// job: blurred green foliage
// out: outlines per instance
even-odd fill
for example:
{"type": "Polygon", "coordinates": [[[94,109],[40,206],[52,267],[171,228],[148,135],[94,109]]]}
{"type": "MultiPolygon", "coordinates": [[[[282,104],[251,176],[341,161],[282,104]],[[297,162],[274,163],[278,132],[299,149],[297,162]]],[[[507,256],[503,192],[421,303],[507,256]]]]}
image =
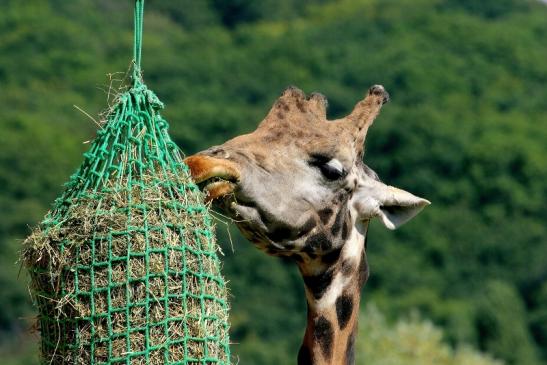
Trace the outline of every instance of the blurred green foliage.
{"type": "MultiPolygon", "coordinates": [[[[443,329],[448,343],[458,348],[468,343],[512,365],[547,364],[547,102],[547,7],[536,0],[417,0],[269,1],[233,0],[174,1],[148,0],[146,9],[143,60],[146,82],[167,105],[164,115],[170,121],[172,137],[189,154],[255,128],[275,98],[287,85],[294,84],[308,92],[317,90],[328,96],[331,119],[347,113],[370,85],[381,82],[393,96],[370,132],[365,160],[388,183],[403,188],[434,202],[418,218],[394,233],[372,223],[368,246],[372,274],[364,294],[364,302],[375,301],[390,323],[414,309],[443,329]]],[[[7,364],[33,363],[25,344],[32,311],[26,289],[26,279],[16,263],[21,240],[45,212],[79,162],[97,126],[72,105],[76,105],[94,117],[106,107],[110,84],[124,77],[132,52],[132,1],[88,0],[4,0],[0,6],[0,317],[0,351],[7,364]],[[14,353],[24,353],[30,360],[16,360],[14,353]]],[[[233,252],[225,225],[219,223],[219,236],[225,243],[225,272],[232,289],[232,348],[243,364],[293,364],[306,321],[303,288],[292,263],[264,256],[233,231],[233,252]]],[[[446,352],[434,330],[428,346],[446,352]]],[[[361,336],[358,354],[366,354],[369,337],[361,336]]],[[[361,320],[366,325],[368,311],[361,320]]]]}
{"type": "Polygon", "coordinates": [[[390,326],[386,321],[385,316],[373,305],[368,304],[362,313],[356,345],[357,351],[356,356],[358,365],[474,365],[502,365],[502,362],[466,346],[459,346],[455,349],[443,342],[444,331],[427,320],[423,320],[415,311],[407,318],[398,320],[396,324],[390,326]]]}

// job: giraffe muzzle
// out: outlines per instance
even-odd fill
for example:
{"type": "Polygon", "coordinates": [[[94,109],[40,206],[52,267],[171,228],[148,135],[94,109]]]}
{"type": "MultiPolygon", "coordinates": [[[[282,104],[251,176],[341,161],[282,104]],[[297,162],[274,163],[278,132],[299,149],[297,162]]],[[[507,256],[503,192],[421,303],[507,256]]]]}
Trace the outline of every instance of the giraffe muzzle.
{"type": "Polygon", "coordinates": [[[236,164],[228,160],[216,158],[204,155],[197,154],[189,157],[184,160],[190,169],[190,172],[196,184],[207,194],[206,201],[211,201],[215,199],[220,198],[234,192],[240,177],[239,169],[236,164]]]}

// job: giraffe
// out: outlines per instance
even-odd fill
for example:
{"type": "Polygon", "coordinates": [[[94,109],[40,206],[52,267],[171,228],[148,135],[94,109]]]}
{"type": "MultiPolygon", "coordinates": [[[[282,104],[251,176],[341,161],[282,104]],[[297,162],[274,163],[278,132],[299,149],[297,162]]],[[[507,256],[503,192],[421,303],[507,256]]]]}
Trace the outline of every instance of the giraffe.
{"type": "Polygon", "coordinates": [[[363,163],[365,137],[369,128],[389,97],[383,86],[374,84],[347,117],[327,122],[326,115],[327,101],[323,95],[315,92],[307,96],[297,87],[288,87],[277,100],[267,115],[254,132],[236,137],[221,145],[213,147],[184,159],[193,177],[215,208],[232,218],[244,236],[258,248],[273,256],[286,256],[294,259],[303,278],[307,305],[307,323],[303,340],[298,356],[298,365],[355,364],[354,350],[361,291],[369,275],[366,252],[366,236],[370,219],[377,217],[389,229],[394,229],[412,218],[430,202],[400,189],[382,183],[375,172],[363,163]]]}

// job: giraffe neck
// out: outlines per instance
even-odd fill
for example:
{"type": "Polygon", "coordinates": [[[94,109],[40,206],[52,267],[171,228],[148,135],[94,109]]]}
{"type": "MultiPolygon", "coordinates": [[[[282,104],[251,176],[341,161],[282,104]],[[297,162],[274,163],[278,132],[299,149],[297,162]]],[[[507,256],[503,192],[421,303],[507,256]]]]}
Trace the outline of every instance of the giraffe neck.
{"type": "Polygon", "coordinates": [[[357,328],[361,290],[368,277],[368,270],[365,247],[366,225],[357,227],[342,247],[332,253],[316,259],[301,263],[299,267],[305,283],[308,313],[307,318],[307,325],[303,342],[298,355],[298,365],[354,365],[354,345],[357,328]]]}

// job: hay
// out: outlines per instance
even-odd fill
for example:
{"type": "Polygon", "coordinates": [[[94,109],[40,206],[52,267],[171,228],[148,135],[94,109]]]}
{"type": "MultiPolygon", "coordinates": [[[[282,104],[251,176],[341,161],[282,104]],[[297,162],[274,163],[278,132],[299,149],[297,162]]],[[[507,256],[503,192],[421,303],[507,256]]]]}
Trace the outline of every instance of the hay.
{"type": "Polygon", "coordinates": [[[52,210],[26,240],[22,254],[23,260],[31,275],[31,291],[38,309],[42,359],[42,364],[215,364],[230,365],[226,289],[220,270],[212,223],[201,193],[192,180],[178,148],[168,135],[168,122],[159,114],[164,105],[143,83],[138,71],[133,79],[133,86],[116,95],[113,104],[103,116],[105,120],[88,150],[80,167],[67,183],[64,192],[55,202],[52,210]]]}
{"type": "Polygon", "coordinates": [[[172,184],[180,178],[172,176],[162,181],[153,176],[139,176],[140,184],[135,185],[122,181],[99,192],[88,191],[68,203],[63,220],[55,225],[44,224],[34,230],[24,243],[23,262],[31,271],[31,288],[41,313],[42,357],[52,364],[167,364],[171,363],[194,364],[206,364],[229,363],[228,351],[222,344],[228,344],[227,292],[220,276],[219,262],[216,256],[217,247],[210,232],[211,226],[199,209],[191,209],[200,205],[200,192],[189,191],[186,183],[172,184]]]}

